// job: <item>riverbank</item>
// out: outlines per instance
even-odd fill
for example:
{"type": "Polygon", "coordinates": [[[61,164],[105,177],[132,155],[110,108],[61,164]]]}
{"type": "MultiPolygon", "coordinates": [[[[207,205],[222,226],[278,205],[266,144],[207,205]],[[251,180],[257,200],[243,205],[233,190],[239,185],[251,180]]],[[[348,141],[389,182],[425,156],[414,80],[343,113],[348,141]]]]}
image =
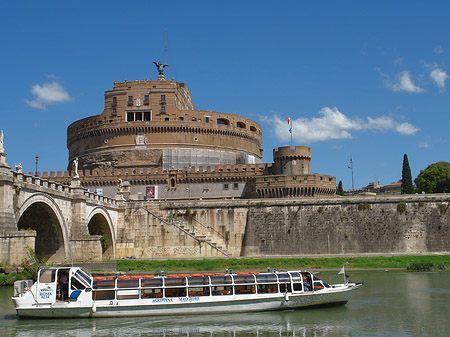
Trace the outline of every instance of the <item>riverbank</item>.
{"type": "Polygon", "coordinates": [[[361,269],[365,270],[374,269],[407,269],[409,265],[418,264],[432,264],[437,269],[441,269],[450,266],[450,255],[402,255],[398,256],[362,256],[340,257],[309,257],[299,258],[295,257],[291,258],[284,257],[272,258],[246,258],[187,260],[138,260],[130,259],[117,261],[117,271],[124,272],[131,274],[140,274],[144,273],[159,274],[163,269],[166,273],[189,272],[215,272],[230,269],[234,271],[265,271],[268,267],[280,270],[294,269],[325,270],[338,270],[344,266],[348,270],[352,270],[361,269]]]}
{"type": "MultiPolygon", "coordinates": [[[[432,270],[448,270],[450,263],[450,255],[407,255],[385,256],[357,256],[335,257],[304,257],[248,258],[210,259],[188,259],[148,260],[126,259],[116,261],[116,271],[123,274],[160,274],[162,270],[166,273],[215,272],[224,272],[227,268],[236,271],[265,271],[269,268],[279,270],[297,269],[320,270],[340,270],[344,265],[347,270],[406,269],[410,266],[432,266],[432,270]]],[[[36,279],[35,267],[30,268],[24,268],[23,272],[12,272],[8,274],[0,274],[0,286],[13,285],[16,280],[25,279],[36,279]]],[[[93,274],[100,274],[111,273],[111,271],[91,270],[93,274]]]]}

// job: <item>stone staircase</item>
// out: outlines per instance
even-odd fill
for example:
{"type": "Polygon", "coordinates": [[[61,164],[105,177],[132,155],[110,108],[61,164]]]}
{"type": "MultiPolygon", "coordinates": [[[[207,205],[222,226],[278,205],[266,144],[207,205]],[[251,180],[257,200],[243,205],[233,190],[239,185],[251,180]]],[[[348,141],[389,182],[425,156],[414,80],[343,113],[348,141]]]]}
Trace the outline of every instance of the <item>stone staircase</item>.
{"type": "Polygon", "coordinates": [[[203,226],[194,226],[181,220],[168,219],[173,221],[175,226],[181,229],[189,231],[191,235],[195,237],[196,241],[205,243],[209,245],[214,249],[220,252],[225,256],[229,257],[232,255],[224,248],[226,245],[225,241],[221,238],[219,233],[212,233],[208,232],[207,227],[203,226]]]}
{"type": "Polygon", "coordinates": [[[170,225],[175,227],[183,233],[189,236],[195,240],[200,243],[205,243],[225,257],[231,257],[231,255],[226,249],[222,248],[225,247],[225,241],[218,235],[214,235],[208,231],[208,228],[200,223],[196,226],[178,219],[170,218],[165,218],[155,214],[146,208],[142,207],[145,211],[165,224],[170,225]]]}

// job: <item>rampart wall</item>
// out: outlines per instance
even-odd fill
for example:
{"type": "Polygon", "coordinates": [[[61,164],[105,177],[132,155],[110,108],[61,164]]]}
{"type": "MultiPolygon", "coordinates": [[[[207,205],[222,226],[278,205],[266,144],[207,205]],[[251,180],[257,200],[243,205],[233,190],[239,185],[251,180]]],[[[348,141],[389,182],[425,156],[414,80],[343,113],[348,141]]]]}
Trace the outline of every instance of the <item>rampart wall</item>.
{"type": "Polygon", "coordinates": [[[225,242],[224,247],[234,256],[322,255],[359,254],[411,254],[445,252],[450,253],[450,212],[449,208],[450,194],[436,195],[392,196],[334,198],[307,198],[291,200],[282,199],[264,200],[235,200],[182,203],[176,202],[161,204],[160,214],[167,216],[171,214],[182,214],[189,210],[194,220],[188,221],[194,228],[200,224],[212,229],[208,234],[212,239],[218,232],[225,242]]]}
{"type": "Polygon", "coordinates": [[[449,207],[450,195],[420,196],[372,197],[339,198],[327,200],[302,201],[291,203],[263,203],[249,209],[247,217],[247,224],[242,247],[242,256],[279,255],[354,254],[391,253],[403,253],[410,254],[440,252],[450,252],[450,212],[449,207]]]}

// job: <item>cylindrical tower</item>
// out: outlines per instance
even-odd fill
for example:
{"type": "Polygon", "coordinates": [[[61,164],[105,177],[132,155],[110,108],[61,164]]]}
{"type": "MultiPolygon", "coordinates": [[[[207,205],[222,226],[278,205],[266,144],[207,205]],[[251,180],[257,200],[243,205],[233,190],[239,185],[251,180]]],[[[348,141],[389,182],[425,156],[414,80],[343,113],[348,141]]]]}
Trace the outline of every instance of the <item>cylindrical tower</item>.
{"type": "Polygon", "coordinates": [[[276,148],[273,151],[274,168],[275,166],[274,174],[287,175],[306,175],[310,174],[311,149],[309,147],[301,146],[296,146],[294,150],[289,146],[284,147],[276,148]]]}
{"type": "Polygon", "coordinates": [[[218,112],[197,110],[193,104],[190,91],[184,83],[160,80],[144,80],[140,81],[115,82],[112,90],[105,92],[105,107],[102,114],[86,118],[73,123],[68,127],[69,171],[73,161],[78,156],[80,169],[94,169],[100,167],[129,168],[160,167],[164,170],[188,167],[261,163],[262,154],[261,128],[259,124],[252,120],[236,115],[218,112]]]}

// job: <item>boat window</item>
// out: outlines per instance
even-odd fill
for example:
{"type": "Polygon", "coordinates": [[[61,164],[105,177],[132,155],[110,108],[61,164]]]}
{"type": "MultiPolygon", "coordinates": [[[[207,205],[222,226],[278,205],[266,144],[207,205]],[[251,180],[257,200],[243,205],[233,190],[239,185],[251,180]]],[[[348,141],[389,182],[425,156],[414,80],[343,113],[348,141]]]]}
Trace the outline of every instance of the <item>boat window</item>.
{"type": "Polygon", "coordinates": [[[293,286],[294,291],[301,291],[303,290],[302,285],[301,283],[294,283],[293,286]]]}
{"type": "Polygon", "coordinates": [[[217,295],[232,295],[233,293],[233,291],[232,286],[214,286],[212,290],[212,295],[216,296],[217,295]]]}
{"type": "Polygon", "coordinates": [[[314,289],[315,291],[318,290],[324,289],[324,286],[322,282],[316,282],[312,283],[314,284],[314,289]]]}
{"type": "Polygon", "coordinates": [[[208,287],[189,287],[189,297],[202,296],[209,296],[210,294],[210,288],[208,287]]]}
{"type": "Polygon", "coordinates": [[[254,283],[255,281],[254,276],[252,275],[248,275],[244,276],[233,276],[235,284],[250,283],[254,283]]]}
{"type": "Polygon", "coordinates": [[[311,280],[311,274],[307,272],[303,272],[301,273],[303,286],[305,291],[309,291],[313,290],[312,288],[313,284],[311,280]]]}
{"type": "Polygon", "coordinates": [[[279,273],[281,274],[277,274],[279,282],[281,283],[282,282],[289,282],[291,281],[290,278],[289,274],[285,273],[279,273]]]}
{"type": "Polygon", "coordinates": [[[261,284],[259,285],[258,286],[257,291],[259,294],[264,293],[277,293],[278,291],[278,285],[276,284],[261,284]]]}
{"type": "Polygon", "coordinates": [[[154,279],[141,279],[142,288],[143,287],[162,287],[163,283],[163,279],[161,278],[158,278],[154,279]]]}
{"type": "Polygon", "coordinates": [[[77,275],[80,280],[84,280],[89,285],[91,284],[92,278],[87,272],[81,269],[78,269],[75,274],[77,275]]]}
{"type": "Polygon", "coordinates": [[[211,277],[211,282],[213,285],[216,284],[231,284],[232,282],[232,280],[231,275],[227,275],[223,276],[215,276],[211,277]]]}
{"type": "Polygon", "coordinates": [[[117,286],[119,288],[135,288],[139,287],[139,280],[137,279],[118,279],[117,286]]]}
{"type": "Polygon", "coordinates": [[[142,293],[142,298],[159,298],[163,297],[163,290],[164,289],[160,288],[152,289],[143,289],[141,295],[142,293]]]}
{"type": "Polygon", "coordinates": [[[39,281],[42,283],[46,283],[55,282],[56,272],[56,270],[54,269],[42,269],[40,272],[39,281]]]}
{"type": "Polygon", "coordinates": [[[256,275],[256,279],[258,283],[275,283],[277,282],[277,278],[275,274],[264,274],[260,275],[256,275]]]}
{"type": "Polygon", "coordinates": [[[93,291],[92,294],[92,299],[95,300],[111,300],[115,299],[115,291],[113,290],[107,290],[105,291],[93,291]]]}
{"type": "Polygon", "coordinates": [[[291,272],[290,275],[291,273],[292,281],[295,282],[301,282],[301,278],[300,273],[296,272],[291,272]]]}
{"type": "Polygon", "coordinates": [[[74,290],[79,290],[84,289],[86,288],[84,284],[79,281],[79,280],[74,277],[72,277],[71,280],[71,289],[74,290]]]}
{"type": "Polygon", "coordinates": [[[166,288],[165,291],[165,297],[185,297],[186,295],[186,288],[184,287],[182,288],[166,288]]]}
{"type": "Polygon", "coordinates": [[[165,278],[164,280],[165,286],[176,286],[185,285],[186,283],[186,278],[182,277],[184,278],[165,278]]]}
{"type": "Polygon", "coordinates": [[[291,286],[291,284],[289,283],[280,283],[279,288],[280,288],[280,292],[284,293],[286,292],[290,292],[292,291],[291,286]]]}
{"type": "Polygon", "coordinates": [[[139,297],[139,290],[137,289],[134,289],[130,290],[118,290],[117,295],[117,299],[121,300],[130,299],[138,299],[139,297]]]}
{"type": "Polygon", "coordinates": [[[255,292],[255,285],[237,285],[233,288],[235,289],[235,294],[239,295],[242,294],[254,294],[255,292]]]}
{"type": "Polygon", "coordinates": [[[93,283],[93,289],[101,289],[114,288],[115,286],[115,280],[113,279],[106,279],[104,280],[94,280],[93,283]]]}
{"type": "Polygon", "coordinates": [[[208,285],[209,283],[209,278],[207,277],[189,277],[188,280],[188,284],[191,285],[208,285]]]}

